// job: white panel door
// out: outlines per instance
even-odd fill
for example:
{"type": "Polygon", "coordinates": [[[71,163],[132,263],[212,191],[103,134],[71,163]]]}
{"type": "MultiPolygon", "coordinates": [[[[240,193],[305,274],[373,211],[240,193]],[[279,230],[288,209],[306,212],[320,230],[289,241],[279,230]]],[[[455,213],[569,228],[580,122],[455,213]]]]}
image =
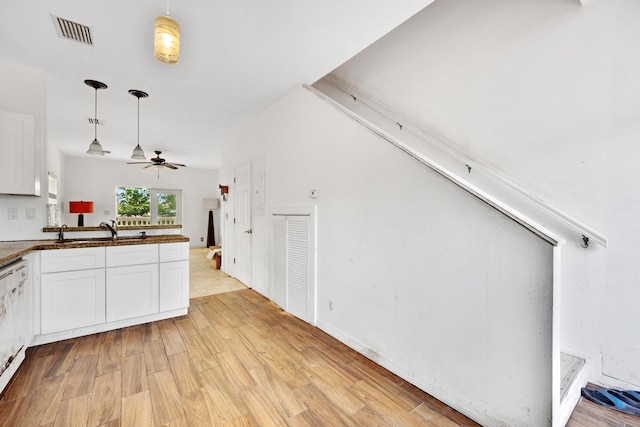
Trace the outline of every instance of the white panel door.
{"type": "Polygon", "coordinates": [[[159,306],[158,264],[152,264],[107,268],[106,273],[106,321],[113,321],[133,318],[158,312],[159,306]]]}
{"type": "Polygon", "coordinates": [[[251,171],[251,161],[239,166],[235,169],[234,186],[234,259],[233,258],[235,277],[249,287],[252,286],[251,274],[252,274],[251,264],[252,244],[252,211],[251,202],[252,198],[251,189],[252,176],[251,171]]]}
{"type": "Polygon", "coordinates": [[[174,261],[174,262],[159,263],[160,284],[159,287],[159,311],[161,312],[189,307],[189,261],[174,261]]]}
{"type": "Polygon", "coordinates": [[[51,273],[41,275],[41,330],[43,334],[62,331],[104,323],[105,319],[105,272],[103,268],[78,271],[51,273]]]}
{"type": "Polygon", "coordinates": [[[35,134],[35,116],[0,111],[0,157],[4,161],[0,170],[0,193],[9,194],[40,195],[39,169],[37,165],[37,158],[35,134]]]}

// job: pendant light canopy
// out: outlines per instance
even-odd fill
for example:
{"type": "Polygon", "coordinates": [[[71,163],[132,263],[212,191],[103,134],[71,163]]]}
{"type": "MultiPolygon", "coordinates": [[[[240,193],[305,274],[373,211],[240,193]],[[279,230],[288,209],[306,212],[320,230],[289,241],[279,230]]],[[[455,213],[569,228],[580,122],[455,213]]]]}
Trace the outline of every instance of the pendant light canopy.
{"type": "Polygon", "coordinates": [[[139,106],[140,98],[144,98],[148,97],[148,93],[138,90],[132,89],[128,92],[134,96],[138,99],[138,126],[137,145],[134,149],[130,159],[139,160],[146,160],[144,152],[139,143],[140,129],[140,110],[139,106]]]}
{"type": "Polygon", "coordinates": [[[98,155],[102,156],[111,152],[102,149],[102,147],[97,138],[97,126],[98,122],[97,115],[97,93],[98,89],[106,89],[107,85],[101,82],[93,80],[84,80],[85,84],[95,89],[95,99],[94,122],[94,139],[91,143],[88,150],[87,149],[87,154],[94,155],[98,155]]]}
{"type": "Polygon", "coordinates": [[[154,54],[155,58],[162,62],[169,64],[177,64],[179,61],[180,35],[180,27],[178,23],[170,17],[168,15],[168,9],[166,16],[158,16],[155,21],[154,50],[154,54]]]}

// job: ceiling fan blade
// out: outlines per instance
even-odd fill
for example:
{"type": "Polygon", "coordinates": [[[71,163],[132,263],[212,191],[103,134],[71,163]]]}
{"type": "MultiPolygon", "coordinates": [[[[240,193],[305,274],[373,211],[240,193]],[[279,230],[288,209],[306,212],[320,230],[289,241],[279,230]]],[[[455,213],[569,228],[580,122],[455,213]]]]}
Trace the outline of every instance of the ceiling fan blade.
{"type": "Polygon", "coordinates": [[[127,162],[127,164],[153,164],[150,162],[127,162]]]}
{"type": "Polygon", "coordinates": [[[156,166],[154,164],[150,164],[146,166],[142,169],[150,168],[148,167],[156,166]]]}
{"type": "Polygon", "coordinates": [[[164,166],[171,169],[175,170],[179,168],[170,163],[163,163],[163,167],[164,166]]]}
{"type": "Polygon", "coordinates": [[[186,167],[186,165],[182,164],[175,163],[171,163],[172,165],[182,167],[186,167]]]}

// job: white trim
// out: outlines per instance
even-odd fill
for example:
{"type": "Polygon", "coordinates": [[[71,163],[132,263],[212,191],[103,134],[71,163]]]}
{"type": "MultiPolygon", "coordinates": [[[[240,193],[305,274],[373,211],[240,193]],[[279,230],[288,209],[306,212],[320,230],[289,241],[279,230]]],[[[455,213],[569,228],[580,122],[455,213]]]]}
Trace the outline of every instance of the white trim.
{"type": "Polygon", "coordinates": [[[482,425],[498,427],[506,427],[511,425],[504,420],[490,414],[481,408],[473,406],[472,403],[458,396],[453,392],[449,390],[445,391],[436,383],[415,375],[415,373],[402,368],[379,354],[362,343],[341,331],[332,327],[330,324],[319,321],[317,327],[354,350],[368,358],[377,364],[397,375],[449,406],[455,408],[466,416],[482,425]]]}
{"type": "Polygon", "coordinates": [[[59,341],[102,332],[118,329],[130,326],[152,322],[180,316],[188,314],[188,307],[179,309],[157,313],[134,318],[110,322],[64,331],[35,336],[31,344],[33,346],[59,341]]]}

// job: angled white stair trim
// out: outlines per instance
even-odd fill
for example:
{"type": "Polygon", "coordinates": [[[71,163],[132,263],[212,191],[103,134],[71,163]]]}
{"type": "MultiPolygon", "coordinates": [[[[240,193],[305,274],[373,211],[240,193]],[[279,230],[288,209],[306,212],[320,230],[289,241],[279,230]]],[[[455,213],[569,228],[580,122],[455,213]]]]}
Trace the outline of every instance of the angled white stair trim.
{"type": "Polygon", "coordinates": [[[331,76],[327,76],[313,86],[303,86],[311,91],[394,145],[519,223],[554,244],[564,243],[564,239],[583,244],[583,237],[607,247],[607,239],[605,235],[547,203],[483,165],[472,160],[469,156],[454,149],[455,144],[449,143],[447,138],[427,132],[410,122],[398,116],[376,101],[352,88],[345,83],[331,76]]]}

